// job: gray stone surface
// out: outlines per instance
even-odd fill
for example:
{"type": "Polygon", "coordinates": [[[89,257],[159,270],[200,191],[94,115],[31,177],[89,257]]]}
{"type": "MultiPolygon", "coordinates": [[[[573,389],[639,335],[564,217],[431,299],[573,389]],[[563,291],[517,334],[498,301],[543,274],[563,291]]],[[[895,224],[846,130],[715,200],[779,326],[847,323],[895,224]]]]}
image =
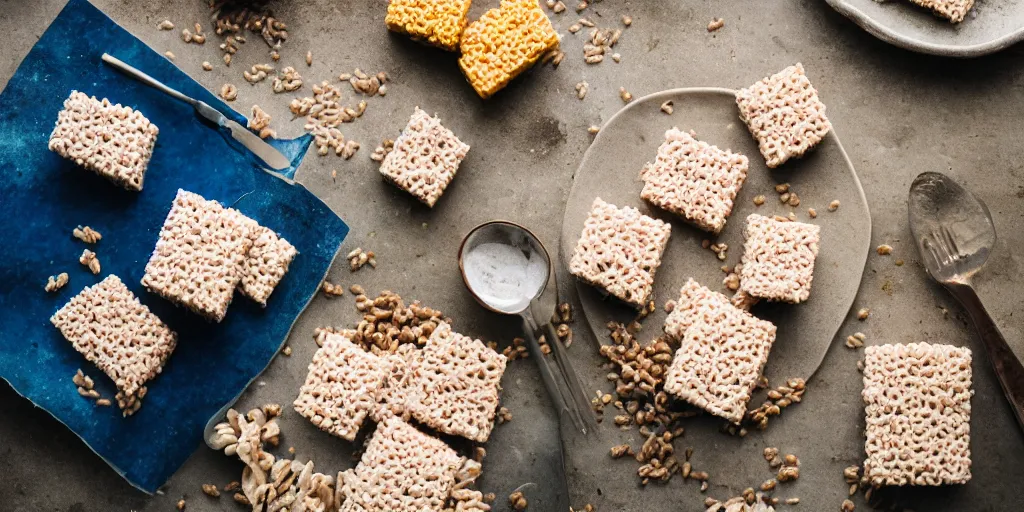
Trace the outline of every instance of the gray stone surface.
{"type": "MultiPolygon", "coordinates": [[[[309,156],[297,177],[354,226],[343,252],[358,246],[377,251],[380,267],[350,274],[343,261],[330,274],[336,283],[359,283],[374,291],[387,288],[445,310],[462,332],[506,344],[517,334],[517,322],[484,312],[462,288],[455,260],[459,238],[478,222],[503,217],[531,227],[550,248],[557,247],[563,207],[575,170],[590,139],[585,127],[609,118],[621,105],[616,89],[625,85],[636,97],[668,88],[694,86],[740,87],[801,60],[820,93],[864,184],[873,214],[873,246],[887,242],[896,248],[893,257],[870,256],[855,307],[871,307],[873,316],[863,325],[850,315],[803,402],[762,432],[739,439],[717,434],[718,421],[694,420],[681,446],[695,446],[694,465],[711,473],[710,495],[724,498],[771,477],[759,452],[770,445],[801,456],[801,479],[777,495],[801,497],[798,510],[836,510],[846,493],[840,470],[862,459],[861,381],[854,364],[860,355],[840,345],[847,334],[863,330],[871,343],[931,340],[969,346],[976,350],[973,420],[974,481],[964,487],[913,490],[900,497],[913,510],[1011,510],[1019,500],[1015,482],[1024,469],[1024,442],[961,309],[926,276],[909,241],[905,204],[907,189],[917,172],[936,169],[957,177],[989,204],[1001,240],[978,282],[979,291],[1009,341],[1024,355],[1024,323],[1017,311],[1022,262],[1015,253],[1024,247],[1024,169],[1018,145],[1024,90],[1024,62],[1019,47],[972,61],[951,61],[908,53],[883,44],[817,0],[714,3],[688,6],[675,2],[596,3],[609,26],[625,12],[635,19],[617,47],[622,64],[583,65],[580,36],[565,35],[566,60],[559,69],[542,68],[523,77],[488,103],[479,101],[461,77],[454,58],[387,34],[383,27],[384,2],[282,2],[277,14],[292,26],[283,57],[309,79],[327,79],[354,68],[388,71],[394,78],[387,97],[371,100],[366,116],[344,130],[364,146],[352,161],[309,156]],[[440,113],[445,123],[473,147],[458,176],[433,211],[381,181],[368,156],[378,141],[399,131],[415,105],[440,113]],[[576,99],[573,85],[585,78],[591,85],[586,101],[576,99]],[[715,15],[726,19],[725,28],[711,35],[704,27],[715,15]],[[308,48],[315,54],[312,69],[301,61],[308,48]]],[[[239,463],[200,447],[159,496],[148,497],[130,487],[56,421],[0,385],[0,454],[7,463],[0,475],[0,509],[19,511],[93,511],[168,510],[184,495],[190,510],[236,510],[225,496],[215,503],[200,493],[200,484],[238,479],[239,463]]],[[[527,360],[510,364],[503,397],[516,418],[493,435],[481,488],[498,494],[500,511],[510,490],[524,484],[534,510],[552,510],[540,499],[551,490],[554,428],[534,366],[527,360]]],[[[173,48],[180,65],[212,89],[228,81],[239,86],[239,110],[259,102],[274,118],[281,134],[298,134],[300,123],[289,123],[285,97],[271,97],[267,83],[251,89],[240,76],[244,66],[267,60],[264,46],[255,39],[242,49],[233,68],[202,72],[200,62],[220,59],[215,44],[185,46],[174,32],[157,32],[156,23],[167,17],[180,25],[207,19],[204,1],[174,3],[103,0],[98,5],[160,52],[173,48]]],[[[633,460],[610,461],[593,471],[598,479],[577,485],[576,507],[590,500],[600,510],[699,510],[703,497],[691,482],[638,488],[633,460]]],[[[310,336],[316,325],[354,322],[351,296],[330,300],[318,297],[294,327],[291,358],[281,357],[240,401],[242,407],[293,399],[315,347],[310,336]]],[[[0,82],[5,82],[62,5],[59,0],[0,3],[7,50],[0,59],[0,82]]],[[[351,444],[322,434],[290,412],[283,418],[284,442],[328,472],[353,466],[351,444]]],[[[580,332],[569,353],[593,388],[608,387],[597,364],[596,339],[580,332]]],[[[601,449],[638,435],[605,425],[601,449]]],[[[563,31],[577,16],[567,11],[555,23],[563,31]]],[[[497,1],[474,5],[473,18],[497,1]]],[[[563,293],[573,288],[562,272],[563,293]]]]}

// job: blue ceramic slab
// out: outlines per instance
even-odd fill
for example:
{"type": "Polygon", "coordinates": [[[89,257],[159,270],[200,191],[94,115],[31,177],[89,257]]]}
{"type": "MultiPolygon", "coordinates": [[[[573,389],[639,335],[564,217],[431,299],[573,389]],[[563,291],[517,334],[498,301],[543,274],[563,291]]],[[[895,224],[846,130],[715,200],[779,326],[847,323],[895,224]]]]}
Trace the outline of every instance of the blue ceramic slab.
{"type": "Polygon", "coordinates": [[[201,445],[203,426],[261,373],[284,342],[294,322],[316,292],[349,228],[312,193],[290,179],[308,147],[309,137],[271,142],[289,157],[293,165],[283,177],[258,169],[253,155],[231,143],[214,128],[198,120],[191,108],[116,72],[101,62],[100,55],[106,51],[186,94],[206,102],[244,124],[245,119],[84,0],[71,0],[25,59],[0,97],[0,231],[5,234],[0,247],[0,376],[18,392],[65,424],[133,485],[152,493],[201,445]],[[279,233],[300,251],[265,309],[237,293],[222,324],[208,322],[144,290],[139,283],[163,221],[179,187],[232,206],[279,233]],[[86,286],[95,284],[109,274],[117,274],[140,299],[179,334],[179,344],[163,371],[151,384],[139,413],[125,419],[115,407],[99,407],[79,396],[70,379],[79,367],[93,377],[102,396],[114,397],[114,384],[72,348],[49,322],[50,315],[86,286]],[[62,103],[72,88],[138,109],[161,129],[141,193],[127,192],[47,150],[47,141],[62,103]],[[104,238],[94,247],[104,270],[95,277],[76,261],[86,245],[70,236],[79,223],[99,230],[104,238]],[[68,272],[71,282],[56,294],[42,291],[48,275],[68,272]]]}

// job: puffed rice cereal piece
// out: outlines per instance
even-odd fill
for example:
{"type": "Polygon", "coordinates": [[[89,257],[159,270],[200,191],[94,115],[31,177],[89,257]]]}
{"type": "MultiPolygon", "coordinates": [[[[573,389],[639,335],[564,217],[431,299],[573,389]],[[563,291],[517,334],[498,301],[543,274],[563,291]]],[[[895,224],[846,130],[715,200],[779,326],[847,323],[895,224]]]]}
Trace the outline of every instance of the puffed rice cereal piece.
{"type": "Polygon", "coordinates": [[[142,191],[144,177],[160,130],[137,110],[117,104],[112,104],[105,98],[101,100],[73,90],[64,103],[64,108],[59,114],[48,144],[50,150],[130,191],[142,191]]]}
{"type": "Polygon", "coordinates": [[[935,15],[946,19],[955,24],[963,21],[974,4],[974,0],[909,0],[914,4],[931,10],[935,15]]]}
{"type": "Polygon", "coordinates": [[[665,141],[659,148],[655,161],[644,168],[641,178],[644,182],[641,198],[660,208],[681,216],[701,229],[717,234],[723,229],[733,207],[734,201],[745,179],[749,166],[748,157],[728,151],[698,140],[675,127],[665,132],[665,141]]]}
{"type": "Polygon", "coordinates": [[[445,503],[455,486],[456,474],[465,460],[442,441],[424,434],[397,418],[389,418],[378,425],[355,469],[338,473],[339,494],[348,499],[340,506],[339,512],[438,512],[444,510],[445,503]]]}
{"type": "Polygon", "coordinates": [[[676,302],[672,310],[666,318],[664,325],[664,332],[676,340],[681,340],[687,330],[698,317],[708,320],[721,309],[727,306],[732,306],[730,299],[723,294],[711,290],[701,285],[691,278],[681,289],[680,297],[676,302]]]}
{"type": "Polygon", "coordinates": [[[507,358],[488,347],[482,342],[454,332],[447,323],[439,323],[422,349],[412,356],[409,364],[410,380],[406,394],[406,408],[413,419],[438,431],[467,438],[481,443],[486,442],[492,430],[499,397],[500,381],[507,365],[507,358]]]}
{"type": "Polygon", "coordinates": [[[866,431],[864,475],[874,485],[937,485],[965,483],[971,479],[970,426],[972,387],[972,352],[968,349],[938,344],[912,343],[869,346],[865,350],[862,397],[865,403],[866,431]]]}
{"type": "Polygon", "coordinates": [[[782,221],[752,213],[746,219],[744,253],[741,259],[740,286],[739,290],[756,298],[793,303],[799,303],[808,299],[810,293],[815,260],[819,250],[820,226],[798,222],[782,221]]]}
{"type": "Polygon", "coordinates": [[[379,357],[364,350],[342,335],[324,332],[322,336],[322,344],[313,357],[305,382],[293,404],[295,410],[323,431],[350,441],[354,440],[365,418],[376,407],[375,394],[385,378],[384,366],[379,357]]]}
{"type": "Polygon", "coordinates": [[[831,125],[825,114],[826,108],[819,98],[816,90],[807,78],[802,64],[798,63],[735,93],[740,116],[757,142],[769,168],[776,168],[791,158],[802,156],[820,142],[830,131],[831,125]]]}
{"type": "Polygon", "coordinates": [[[413,39],[448,51],[458,51],[460,39],[468,21],[468,13],[472,0],[391,0],[388,6],[385,22],[388,29],[394,32],[406,34],[413,39]]]}
{"type": "Polygon", "coordinates": [[[776,334],[776,327],[770,322],[759,319],[747,312],[730,305],[721,305],[714,309],[709,308],[692,318],[692,324],[685,332],[671,365],[667,370],[664,391],[708,412],[737,424],[744,418],[747,404],[765,365],[776,334]]]}
{"type": "Polygon", "coordinates": [[[430,207],[434,205],[454,178],[461,162],[469,151],[470,146],[461,141],[453,132],[442,125],[437,117],[432,117],[422,110],[416,107],[406,127],[395,141],[393,149],[384,159],[380,167],[380,172],[386,180],[409,193],[430,207]]]}
{"type": "Polygon", "coordinates": [[[500,8],[489,10],[465,29],[460,46],[462,54],[459,60],[459,65],[467,79],[481,98],[486,99],[503,88],[514,78],[537,62],[545,54],[559,46],[559,37],[537,0],[501,0],[500,8]]]}
{"type": "Polygon", "coordinates": [[[215,201],[207,200],[196,194],[179,189],[159,235],[155,248],[145,270],[142,283],[148,290],[211,320],[220,322],[225,316],[235,290],[243,276],[243,264],[252,245],[251,220],[233,210],[225,208],[215,201]]]}
{"type": "Polygon", "coordinates": [[[142,303],[135,296],[116,275],[110,275],[97,284],[86,288],[74,297],[51,317],[51,322],[79,353],[105,373],[115,384],[118,390],[117,401],[125,416],[137,411],[147,391],[146,384],[158,375],[176,346],[178,336],[142,303]]]}
{"type": "Polygon", "coordinates": [[[654,277],[671,233],[671,226],[665,222],[643,215],[636,208],[628,207],[619,208],[596,197],[584,225],[581,236],[574,250],[569,267],[571,274],[639,309],[646,305],[653,290],[654,277]]]}

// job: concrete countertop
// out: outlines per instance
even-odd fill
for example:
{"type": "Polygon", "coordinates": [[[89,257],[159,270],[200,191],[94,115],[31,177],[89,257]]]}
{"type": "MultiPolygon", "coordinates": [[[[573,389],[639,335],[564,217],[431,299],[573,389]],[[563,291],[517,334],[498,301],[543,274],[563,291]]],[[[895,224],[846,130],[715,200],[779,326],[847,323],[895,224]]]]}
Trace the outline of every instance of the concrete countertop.
{"type": "MultiPolygon", "coordinates": [[[[386,288],[445,311],[458,331],[507,345],[519,330],[517,322],[483,311],[463,289],[455,259],[459,240],[473,225],[501,217],[529,226],[549,248],[557,247],[564,202],[578,164],[591,139],[586,127],[606,120],[622,106],[617,90],[624,85],[635,97],[670,88],[693,86],[742,87],[797,61],[804,63],[859,174],[872,209],[872,246],[889,243],[894,256],[870,255],[856,304],[802,402],[769,426],[742,439],[716,433],[718,422],[698,420],[678,446],[695,446],[694,463],[712,475],[709,495],[726,499],[771,477],[760,451],[770,445],[800,456],[801,478],[776,496],[802,498],[793,510],[836,511],[847,492],[841,468],[863,461],[861,378],[854,365],[863,355],[841,345],[851,332],[864,331],[870,343],[936,341],[975,349],[972,435],[973,479],[966,487],[915,490],[899,495],[902,504],[917,511],[997,511],[1014,509],[1020,498],[1015,484],[1024,470],[1024,441],[962,309],[926,275],[909,240],[905,197],[913,177],[926,169],[949,173],[989,204],[1001,240],[977,283],[983,300],[1017,353],[1024,354],[1024,315],[1016,314],[1024,243],[1024,150],[1018,142],[1024,116],[1024,53],[1019,46],[976,60],[953,60],[912,54],[880,42],[819,1],[703,2],[693,7],[677,2],[599,2],[586,13],[601,26],[615,26],[623,13],[634,18],[616,48],[623,60],[587,67],[582,58],[582,37],[564,30],[578,17],[572,9],[554,18],[567,54],[558,70],[546,65],[522,77],[490,101],[481,103],[460,74],[454,56],[422,47],[384,30],[384,0],[321,2],[295,0],[274,9],[291,33],[279,65],[294,65],[309,85],[353,70],[386,71],[393,79],[386,97],[372,99],[365,116],[342,130],[363,147],[351,161],[309,154],[296,177],[353,226],[341,252],[360,247],[377,252],[378,268],[351,273],[342,257],[329,275],[335,283],[363,285],[371,294],[386,288]],[[396,135],[416,105],[434,113],[473,147],[456,180],[432,211],[381,180],[369,155],[380,140],[396,135]],[[583,79],[591,85],[585,101],[578,100],[573,86],[583,79]],[[725,28],[709,34],[704,27],[713,17],[725,18],[725,28]],[[853,317],[860,306],[873,310],[864,324],[853,317]],[[313,50],[313,67],[304,64],[306,50],[313,50]]],[[[157,496],[149,497],[129,486],[63,426],[0,384],[0,455],[8,464],[0,473],[0,509],[16,511],[166,511],[184,496],[190,510],[237,510],[227,495],[215,502],[200,493],[200,484],[238,480],[242,465],[222,454],[200,447],[157,496]]],[[[95,0],[101,9],[159,52],[173,50],[178,65],[214,91],[228,81],[240,88],[235,107],[245,113],[256,102],[275,118],[272,124],[283,137],[301,133],[301,121],[288,122],[287,95],[271,95],[269,82],[251,87],[241,77],[242,69],[268,60],[266,44],[253,36],[226,69],[212,34],[205,46],[185,45],[179,38],[180,28],[209,20],[206,2],[139,2],[95,0]],[[164,32],[155,27],[163,19],[173,20],[179,30],[164,32]],[[213,72],[200,69],[204,59],[214,63],[213,72]]],[[[525,483],[532,510],[545,510],[545,485],[555,463],[555,425],[534,365],[528,360],[510,363],[502,398],[515,417],[491,436],[480,489],[498,494],[496,510],[506,510],[508,493],[525,483]]],[[[238,403],[242,410],[268,402],[291,404],[315,347],[311,335],[315,326],[353,324],[358,317],[349,294],[336,300],[317,296],[291,334],[292,357],[280,357],[238,403]]],[[[574,507],[591,501],[600,510],[701,510],[704,497],[692,482],[638,487],[633,460],[608,461],[600,496],[575,496],[574,507]]],[[[1,3],[0,27],[8,46],[0,60],[0,85],[4,84],[64,3],[59,0],[1,3]]],[[[327,473],[353,466],[353,445],[326,435],[290,411],[282,418],[283,443],[327,473]]],[[[608,389],[596,350],[599,342],[578,324],[570,353],[588,385],[608,389]]],[[[474,3],[471,18],[498,4],[497,0],[474,3]]],[[[563,293],[574,293],[563,267],[560,272],[563,293]]],[[[611,436],[624,436],[606,421],[611,436]]]]}

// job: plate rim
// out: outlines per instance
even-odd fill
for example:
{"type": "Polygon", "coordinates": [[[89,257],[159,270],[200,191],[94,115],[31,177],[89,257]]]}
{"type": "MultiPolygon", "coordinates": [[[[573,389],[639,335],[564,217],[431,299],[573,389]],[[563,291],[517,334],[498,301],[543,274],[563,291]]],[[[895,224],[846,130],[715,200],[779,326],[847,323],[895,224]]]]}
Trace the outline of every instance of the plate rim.
{"type": "MultiPolygon", "coordinates": [[[[702,86],[694,87],[672,88],[648,94],[634,100],[619,110],[601,125],[601,129],[584,153],[573,175],[573,182],[566,199],[562,217],[563,227],[560,233],[558,250],[560,262],[568,272],[570,254],[566,253],[565,217],[568,213],[570,200],[579,185],[578,177],[584,166],[589,160],[595,147],[604,134],[603,128],[609,125],[627,112],[643,104],[665,96],[699,94],[718,94],[735,96],[737,90],[723,87],[702,86]]],[[[833,350],[835,340],[855,303],[860,291],[871,246],[871,238],[873,231],[873,220],[871,216],[870,206],[855,167],[833,126],[826,136],[833,139],[847,167],[852,175],[856,188],[856,192],[865,208],[865,218],[867,230],[867,239],[861,250],[858,267],[860,272],[856,291],[845,304],[846,315],[839,319],[830,340],[828,349],[822,351],[819,360],[810,374],[804,377],[808,381],[817,374],[829,352],[833,350]]],[[[581,287],[591,287],[581,280],[569,274],[578,300],[582,301],[581,287]]],[[[599,346],[606,344],[600,335],[593,327],[583,311],[584,319],[587,328],[595,338],[599,346]]]]}
{"type": "Polygon", "coordinates": [[[998,52],[1024,39],[1024,25],[1012,32],[986,42],[967,45],[960,45],[932,43],[900,34],[888,26],[883,24],[846,0],[825,0],[832,8],[852,21],[866,31],[882,41],[910,51],[938,56],[960,58],[964,59],[978,57],[998,52]]]}

